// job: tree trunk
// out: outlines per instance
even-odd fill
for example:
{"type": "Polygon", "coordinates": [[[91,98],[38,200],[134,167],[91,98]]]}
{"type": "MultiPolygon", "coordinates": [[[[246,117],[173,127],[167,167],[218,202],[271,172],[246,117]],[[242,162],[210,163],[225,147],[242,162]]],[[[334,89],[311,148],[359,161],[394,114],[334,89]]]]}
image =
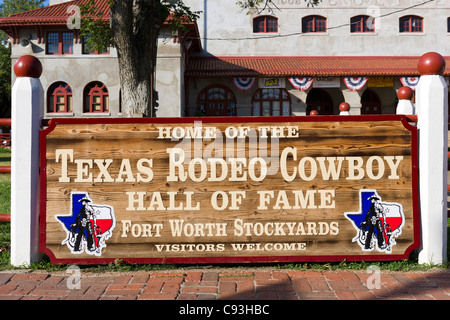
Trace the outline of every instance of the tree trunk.
{"type": "Polygon", "coordinates": [[[117,50],[120,74],[122,113],[124,117],[150,117],[154,116],[154,107],[155,99],[153,99],[154,87],[154,75],[156,63],[157,49],[157,41],[160,28],[165,19],[161,23],[160,10],[154,9],[161,5],[159,0],[116,0],[111,8],[111,25],[113,41],[117,50]]]}

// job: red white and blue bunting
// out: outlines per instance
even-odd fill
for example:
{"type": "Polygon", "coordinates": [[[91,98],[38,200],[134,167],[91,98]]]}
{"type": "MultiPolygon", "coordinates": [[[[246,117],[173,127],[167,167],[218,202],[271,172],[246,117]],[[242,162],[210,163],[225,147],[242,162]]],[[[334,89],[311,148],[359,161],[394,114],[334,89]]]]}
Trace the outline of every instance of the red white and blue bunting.
{"type": "Polygon", "coordinates": [[[420,77],[401,77],[400,80],[403,86],[407,86],[409,87],[413,90],[415,90],[419,81],[420,77]]]}
{"type": "Polygon", "coordinates": [[[345,77],[343,80],[348,89],[355,91],[359,90],[364,87],[365,84],[367,83],[368,79],[367,77],[345,77]]]}
{"type": "Polygon", "coordinates": [[[300,78],[289,78],[289,80],[293,86],[295,88],[301,91],[305,91],[306,90],[310,87],[313,82],[313,78],[307,77],[304,77],[300,78]]]}
{"type": "Polygon", "coordinates": [[[240,77],[242,78],[234,78],[233,82],[237,89],[243,92],[249,91],[252,88],[256,81],[256,78],[250,77],[249,78],[245,77],[240,77]]]}

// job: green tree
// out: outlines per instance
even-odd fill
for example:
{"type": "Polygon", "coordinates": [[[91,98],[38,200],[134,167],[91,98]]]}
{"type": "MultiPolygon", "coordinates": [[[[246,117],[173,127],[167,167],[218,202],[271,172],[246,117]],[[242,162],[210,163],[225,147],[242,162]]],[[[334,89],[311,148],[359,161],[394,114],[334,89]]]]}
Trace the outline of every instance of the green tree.
{"type": "MultiPolygon", "coordinates": [[[[101,52],[111,45],[115,46],[118,54],[119,70],[122,98],[122,112],[126,117],[139,116],[154,116],[156,101],[154,97],[155,70],[157,53],[157,39],[164,22],[168,21],[173,29],[183,30],[183,22],[195,20],[199,17],[199,12],[193,12],[180,0],[109,0],[110,8],[110,28],[101,15],[96,14],[95,1],[91,0],[87,5],[81,8],[82,17],[81,34],[88,37],[88,46],[101,52]]],[[[270,0],[241,0],[236,3],[244,10],[272,10],[277,6],[270,0]]],[[[315,5],[322,0],[303,0],[310,5],[315,5]]]]}
{"type": "MultiPolygon", "coordinates": [[[[0,117],[10,117],[11,115],[11,58],[11,49],[8,41],[8,36],[2,31],[0,31],[0,117]]],[[[35,9],[43,6],[44,0],[4,0],[0,7],[0,17],[6,17],[12,14],[35,9]]]]}
{"type": "MultiPolygon", "coordinates": [[[[0,17],[7,17],[14,14],[35,9],[43,6],[44,0],[4,0],[2,4],[0,4],[0,17]]],[[[4,42],[9,39],[6,34],[2,31],[0,31],[0,41],[4,42]]]]}
{"type": "Polygon", "coordinates": [[[43,6],[43,4],[45,0],[4,0],[2,5],[1,3],[0,8],[0,12],[2,16],[9,16],[9,15],[18,13],[35,9],[43,6]]]}
{"type": "Polygon", "coordinates": [[[11,116],[11,58],[10,60],[11,51],[9,47],[5,47],[4,45],[0,45],[0,118],[10,118],[11,116]]]}
{"type": "Polygon", "coordinates": [[[157,40],[164,23],[168,20],[172,28],[181,29],[183,21],[191,21],[198,17],[198,13],[192,11],[180,0],[109,0],[110,8],[110,23],[106,22],[102,15],[98,13],[94,0],[90,0],[85,6],[81,6],[81,34],[88,39],[87,46],[101,52],[111,45],[116,48],[118,55],[119,73],[122,97],[122,113],[127,117],[154,116],[156,104],[154,80],[157,52],[157,40]]]}

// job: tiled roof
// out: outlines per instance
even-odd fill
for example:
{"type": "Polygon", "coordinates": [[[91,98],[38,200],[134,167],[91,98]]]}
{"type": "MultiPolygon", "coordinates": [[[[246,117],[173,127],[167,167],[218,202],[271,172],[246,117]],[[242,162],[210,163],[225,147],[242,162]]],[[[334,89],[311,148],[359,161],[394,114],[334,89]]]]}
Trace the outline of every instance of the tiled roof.
{"type": "MultiPolygon", "coordinates": [[[[76,12],[69,6],[79,6],[87,3],[90,0],[75,0],[36,9],[11,15],[8,17],[0,17],[0,30],[4,30],[13,38],[17,41],[17,28],[22,27],[48,27],[66,25],[70,17],[73,17],[76,12]]],[[[188,35],[194,39],[193,46],[191,46],[191,51],[201,51],[201,43],[197,23],[188,21],[182,21],[183,24],[188,27],[189,31],[188,35]]],[[[104,19],[109,20],[110,18],[110,11],[109,0],[94,0],[94,5],[97,9],[96,13],[102,13],[104,19]]],[[[173,17],[169,16],[166,21],[168,23],[173,17]]]]}
{"type": "MultiPolygon", "coordinates": [[[[90,0],[74,0],[58,4],[44,7],[11,15],[8,17],[0,17],[0,27],[22,26],[27,25],[43,25],[62,24],[66,24],[68,18],[74,15],[75,11],[69,9],[70,6],[79,6],[87,3],[90,0]]],[[[107,0],[95,0],[94,6],[98,9],[94,14],[101,13],[105,19],[110,19],[110,8],[107,0]]],[[[186,24],[190,24],[188,21],[186,24]]]]}
{"type": "MultiPolygon", "coordinates": [[[[35,25],[51,25],[66,24],[68,18],[74,15],[75,11],[68,10],[69,6],[86,4],[89,0],[75,0],[40,8],[33,10],[11,15],[8,17],[0,18],[0,26],[12,26],[35,25]]],[[[102,12],[105,18],[109,18],[109,9],[108,0],[95,0],[95,7],[97,7],[99,12],[102,12]]]]}
{"type": "MultiPolygon", "coordinates": [[[[397,57],[393,56],[359,57],[350,56],[344,57],[331,57],[327,56],[323,57],[248,57],[213,57],[197,56],[190,58],[186,74],[188,76],[197,77],[274,77],[343,76],[413,76],[419,75],[417,68],[417,63],[421,57],[397,57]]],[[[450,57],[445,57],[448,67],[450,64],[450,57]]],[[[445,75],[450,75],[449,69],[447,68],[445,75]]]]}

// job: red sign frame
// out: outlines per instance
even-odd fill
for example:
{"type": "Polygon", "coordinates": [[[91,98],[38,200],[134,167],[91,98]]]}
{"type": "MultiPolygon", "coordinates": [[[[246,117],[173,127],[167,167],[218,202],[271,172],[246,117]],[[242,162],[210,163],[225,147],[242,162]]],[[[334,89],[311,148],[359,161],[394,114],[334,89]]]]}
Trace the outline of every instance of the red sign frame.
{"type": "Polygon", "coordinates": [[[41,178],[40,191],[41,195],[40,214],[40,251],[48,255],[52,263],[59,264],[106,264],[111,263],[118,259],[131,263],[154,264],[170,264],[237,263],[273,262],[306,262],[355,261],[390,261],[407,259],[412,251],[420,247],[419,193],[418,186],[418,167],[417,128],[409,123],[405,115],[372,115],[370,116],[336,116],[264,117],[222,117],[200,118],[127,118],[51,119],[49,123],[49,127],[41,131],[40,143],[41,155],[41,178]],[[149,258],[123,258],[119,256],[112,258],[93,257],[85,258],[57,258],[53,252],[47,248],[47,177],[46,173],[47,165],[47,158],[46,154],[47,142],[46,138],[59,124],[72,124],[76,125],[91,124],[162,124],[166,123],[177,124],[192,124],[196,121],[200,121],[205,124],[219,123],[217,124],[260,123],[303,122],[307,123],[348,122],[363,122],[400,121],[406,129],[411,132],[412,191],[413,223],[413,232],[414,242],[407,248],[403,254],[381,254],[335,255],[331,254],[311,256],[307,255],[301,256],[238,256],[216,257],[201,257],[197,256],[149,258]]]}

